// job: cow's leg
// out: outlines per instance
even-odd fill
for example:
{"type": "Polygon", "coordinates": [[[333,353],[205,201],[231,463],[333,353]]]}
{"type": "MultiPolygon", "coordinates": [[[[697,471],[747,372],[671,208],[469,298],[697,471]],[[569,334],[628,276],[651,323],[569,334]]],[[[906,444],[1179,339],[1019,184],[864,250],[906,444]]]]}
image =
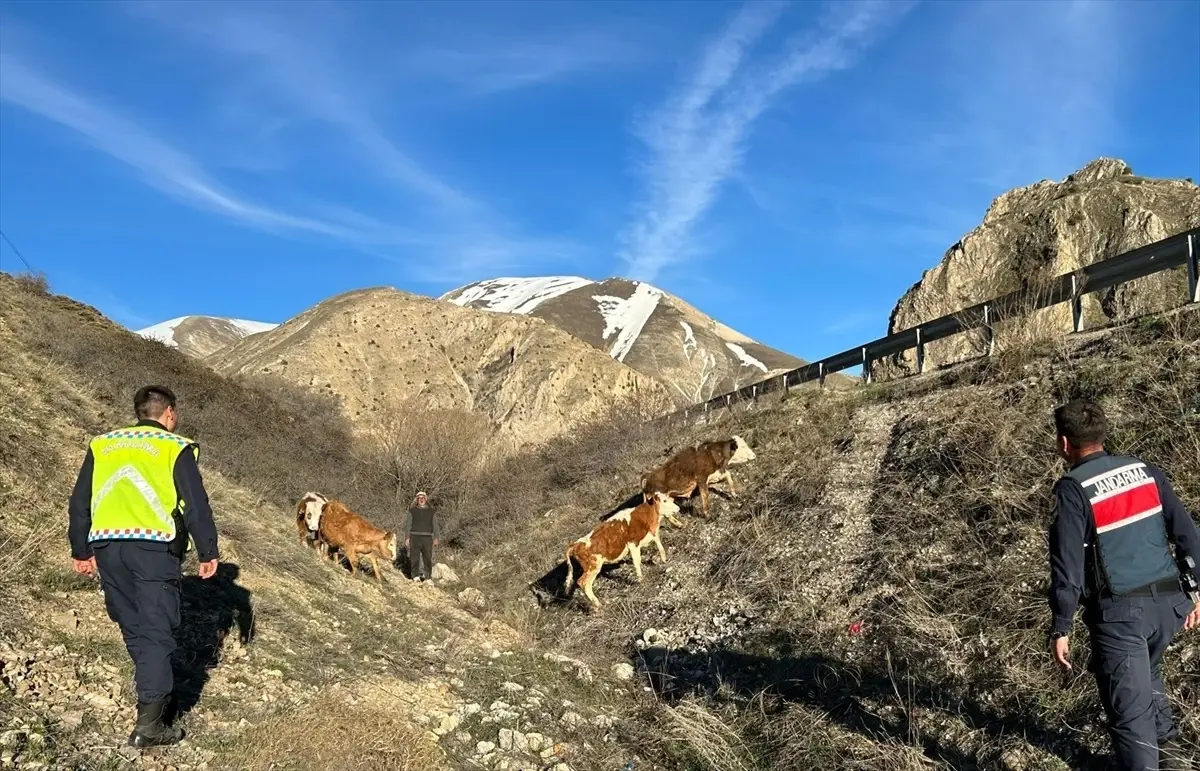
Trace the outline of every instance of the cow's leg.
{"type": "Polygon", "coordinates": [[[583,589],[584,593],[593,609],[599,609],[600,603],[593,590],[593,583],[600,572],[603,564],[603,559],[597,556],[593,556],[589,564],[583,566],[585,573],[580,579],[579,584],[583,589]]]}
{"type": "Polygon", "coordinates": [[[731,497],[736,498],[737,495],[731,471],[727,468],[724,473],[724,477],[728,484],[731,497]]]}
{"type": "Polygon", "coordinates": [[[709,519],[708,500],[709,502],[707,479],[704,479],[699,485],[703,519],[709,519]]]}
{"type": "Polygon", "coordinates": [[[352,577],[357,575],[357,569],[358,553],[354,550],[347,551],[347,556],[350,566],[352,577]]]}
{"type": "Polygon", "coordinates": [[[660,562],[664,563],[668,560],[662,543],[657,533],[653,533],[653,541],[656,547],[659,556],[660,562]]]}
{"type": "Polygon", "coordinates": [[[629,549],[632,559],[635,571],[636,579],[639,583],[643,580],[643,576],[641,566],[641,549],[639,545],[634,544],[630,544],[629,549]]]}
{"type": "Polygon", "coordinates": [[[372,552],[369,557],[378,585],[382,588],[382,578],[378,562],[376,557],[372,552]]]}

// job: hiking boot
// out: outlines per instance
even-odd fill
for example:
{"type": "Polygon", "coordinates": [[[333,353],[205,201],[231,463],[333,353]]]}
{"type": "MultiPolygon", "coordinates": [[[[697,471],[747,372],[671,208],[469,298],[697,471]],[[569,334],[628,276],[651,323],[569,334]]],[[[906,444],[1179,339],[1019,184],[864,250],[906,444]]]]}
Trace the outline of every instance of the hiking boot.
{"type": "Polygon", "coordinates": [[[1160,748],[1160,760],[1159,767],[1160,771],[1192,771],[1192,766],[1184,751],[1175,739],[1161,743],[1160,748]]]}
{"type": "Polygon", "coordinates": [[[129,745],[138,748],[144,748],[174,744],[180,741],[184,735],[182,729],[168,726],[164,720],[164,716],[168,703],[168,699],[163,699],[155,702],[146,703],[138,702],[136,724],[128,740],[129,745]]]}

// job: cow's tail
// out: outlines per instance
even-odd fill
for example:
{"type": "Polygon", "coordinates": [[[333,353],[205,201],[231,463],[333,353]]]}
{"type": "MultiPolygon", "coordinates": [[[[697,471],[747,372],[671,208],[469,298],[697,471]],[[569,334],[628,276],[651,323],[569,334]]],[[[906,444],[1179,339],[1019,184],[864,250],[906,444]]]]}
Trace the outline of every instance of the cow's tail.
{"type": "Polygon", "coordinates": [[[567,566],[567,572],[563,587],[563,593],[570,597],[574,578],[573,569],[572,554],[574,547],[573,543],[566,548],[565,559],[567,566]]]}

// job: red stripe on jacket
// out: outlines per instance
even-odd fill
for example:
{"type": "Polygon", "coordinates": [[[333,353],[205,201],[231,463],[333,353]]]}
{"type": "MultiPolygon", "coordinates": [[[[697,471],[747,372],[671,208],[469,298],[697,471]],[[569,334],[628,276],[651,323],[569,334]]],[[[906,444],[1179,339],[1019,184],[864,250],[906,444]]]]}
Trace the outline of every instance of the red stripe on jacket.
{"type": "Polygon", "coordinates": [[[1128,490],[1092,504],[1096,524],[1097,528],[1105,528],[1162,506],[1157,484],[1151,480],[1128,490]]]}

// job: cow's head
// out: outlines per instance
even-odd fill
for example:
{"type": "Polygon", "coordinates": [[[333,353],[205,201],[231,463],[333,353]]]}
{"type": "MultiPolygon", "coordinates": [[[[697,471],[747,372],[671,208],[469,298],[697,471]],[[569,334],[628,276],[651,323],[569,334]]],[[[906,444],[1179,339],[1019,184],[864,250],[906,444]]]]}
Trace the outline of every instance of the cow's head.
{"type": "Polygon", "coordinates": [[[730,446],[732,453],[728,462],[730,465],[743,463],[751,461],[757,457],[748,444],[740,436],[734,435],[730,441],[730,446]]]}
{"type": "Polygon", "coordinates": [[[308,530],[315,532],[319,530],[320,519],[328,499],[319,493],[309,492],[301,499],[297,512],[303,514],[305,521],[305,525],[308,530]]]}
{"type": "Polygon", "coordinates": [[[383,553],[382,556],[391,562],[395,562],[398,556],[397,535],[393,532],[387,534],[383,540],[381,545],[383,553]]]}
{"type": "Polygon", "coordinates": [[[678,514],[680,510],[672,497],[660,491],[654,493],[649,497],[648,501],[654,504],[659,512],[660,516],[667,517],[678,514]]]}

